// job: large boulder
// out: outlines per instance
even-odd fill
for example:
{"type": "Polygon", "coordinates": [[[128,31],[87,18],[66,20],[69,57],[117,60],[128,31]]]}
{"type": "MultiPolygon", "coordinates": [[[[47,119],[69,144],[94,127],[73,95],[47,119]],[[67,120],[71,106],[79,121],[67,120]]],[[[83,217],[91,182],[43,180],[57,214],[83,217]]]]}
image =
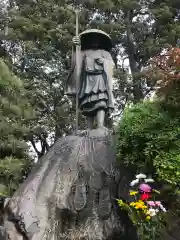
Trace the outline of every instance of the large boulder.
{"type": "MultiPolygon", "coordinates": [[[[14,195],[5,208],[4,225],[8,239],[15,240],[31,239],[32,240],[74,240],[87,239],[91,240],[124,239],[123,235],[127,238],[128,233],[130,236],[130,231],[128,219],[120,219],[116,202],[118,191],[118,185],[121,177],[115,165],[115,154],[112,137],[106,129],[96,129],[96,130],[81,132],[77,135],[64,137],[58,140],[46,155],[42,157],[36,165],[29,177],[14,195]]],[[[135,234],[133,237],[128,239],[135,239],[135,234]]]]}

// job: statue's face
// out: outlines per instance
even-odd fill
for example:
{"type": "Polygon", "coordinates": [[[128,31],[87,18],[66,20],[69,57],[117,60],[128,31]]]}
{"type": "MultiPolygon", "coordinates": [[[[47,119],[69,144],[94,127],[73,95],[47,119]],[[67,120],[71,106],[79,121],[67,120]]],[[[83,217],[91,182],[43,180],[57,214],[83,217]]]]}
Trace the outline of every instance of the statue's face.
{"type": "Polygon", "coordinates": [[[101,46],[100,45],[99,39],[95,38],[91,38],[90,40],[90,44],[93,49],[97,49],[101,46]]]}
{"type": "Polygon", "coordinates": [[[94,48],[98,48],[99,47],[99,43],[94,43],[96,42],[92,43],[92,47],[94,48]]]}

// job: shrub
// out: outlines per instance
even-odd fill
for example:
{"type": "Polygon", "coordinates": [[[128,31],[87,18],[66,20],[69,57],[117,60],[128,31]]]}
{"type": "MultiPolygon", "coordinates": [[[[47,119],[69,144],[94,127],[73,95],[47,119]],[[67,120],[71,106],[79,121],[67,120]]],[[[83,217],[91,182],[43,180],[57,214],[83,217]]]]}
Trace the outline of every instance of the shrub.
{"type": "Polygon", "coordinates": [[[179,148],[180,144],[180,118],[179,109],[176,109],[162,102],[152,102],[146,101],[133,106],[132,108],[126,109],[124,115],[119,124],[118,131],[118,136],[117,155],[119,163],[126,164],[127,166],[132,164],[136,166],[137,172],[140,171],[151,174],[158,180],[171,185],[175,190],[180,182],[180,152],[179,148]]]}

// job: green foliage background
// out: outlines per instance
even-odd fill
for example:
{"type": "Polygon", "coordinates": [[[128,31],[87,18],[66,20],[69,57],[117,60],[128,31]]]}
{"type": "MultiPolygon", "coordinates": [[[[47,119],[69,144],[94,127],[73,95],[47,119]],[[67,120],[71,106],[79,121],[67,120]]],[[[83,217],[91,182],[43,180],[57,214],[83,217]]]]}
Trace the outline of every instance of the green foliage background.
{"type": "MultiPolygon", "coordinates": [[[[160,199],[164,203],[168,210],[165,221],[166,222],[160,223],[170,229],[170,234],[179,234],[175,231],[174,231],[172,226],[178,227],[180,216],[180,208],[179,204],[180,196],[180,153],[179,149],[180,143],[180,115],[179,106],[162,101],[156,101],[145,101],[137,104],[125,110],[124,115],[119,123],[118,130],[117,159],[120,165],[132,166],[133,165],[137,173],[142,172],[152,176],[157,182],[157,186],[161,191],[160,199]]],[[[160,235],[163,239],[164,235],[160,235]]]]}
{"type": "Polygon", "coordinates": [[[119,139],[118,144],[118,158],[126,164],[135,164],[137,168],[137,171],[141,171],[149,173],[153,175],[155,174],[157,178],[161,181],[167,182],[173,186],[178,186],[180,179],[180,154],[179,150],[180,140],[180,114],[179,109],[158,101],[154,102],[146,101],[135,105],[130,108],[125,110],[122,120],[120,122],[118,132],[119,139]]]}
{"type": "Polygon", "coordinates": [[[33,120],[34,112],[30,105],[26,96],[26,92],[23,85],[23,82],[12,73],[7,65],[3,59],[0,59],[0,95],[1,93],[0,102],[0,195],[5,196],[10,196],[13,192],[19,185],[27,174],[31,165],[32,165],[32,161],[29,156],[28,150],[28,146],[25,141],[25,137],[30,130],[29,127],[29,123],[33,120]]]}

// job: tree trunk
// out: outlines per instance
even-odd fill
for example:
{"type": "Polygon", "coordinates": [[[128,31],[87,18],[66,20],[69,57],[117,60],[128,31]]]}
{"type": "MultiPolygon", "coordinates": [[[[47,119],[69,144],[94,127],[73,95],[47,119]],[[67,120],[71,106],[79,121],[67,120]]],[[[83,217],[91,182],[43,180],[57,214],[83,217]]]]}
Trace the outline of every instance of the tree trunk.
{"type": "Polygon", "coordinates": [[[123,239],[136,240],[135,232],[131,231],[131,224],[128,220],[127,215],[125,216],[120,212],[115,200],[118,196],[118,185],[120,193],[123,186],[118,184],[123,181],[127,182],[121,175],[115,166],[115,153],[112,146],[112,139],[107,130],[96,129],[88,132],[81,132],[75,136],[69,136],[58,140],[45,156],[41,158],[33,170],[29,177],[15,194],[5,208],[4,225],[9,240],[21,240],[25,239],[38,240],[78,240],[82,239],[97,240],[123,239]]]}
{"type": "Polygon", "coordinates": [[[137,66],[137,64],[135,58],[136,50],[133,41],[133,37],[131,29],[133,14],[133,10],[131,11],[129,10],[126,15],[127,33],[127,49],[129,60],[130,67],[132,75],[133,81],[133,91],[134,101],[135,103],[139,101],[144,98],[141,86],[140,77],[140,71],[137,66]]]}

